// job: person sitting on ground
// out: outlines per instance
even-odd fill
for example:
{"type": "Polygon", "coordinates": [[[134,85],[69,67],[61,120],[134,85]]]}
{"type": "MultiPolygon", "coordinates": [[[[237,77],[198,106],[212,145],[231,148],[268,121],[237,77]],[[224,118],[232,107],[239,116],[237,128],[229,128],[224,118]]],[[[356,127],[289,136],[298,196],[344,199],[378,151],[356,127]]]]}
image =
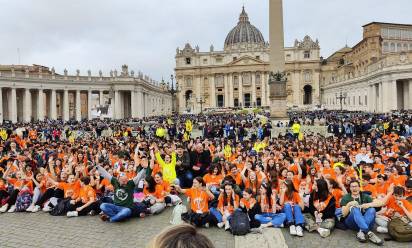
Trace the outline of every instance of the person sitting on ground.
{"type": "Polygon", "coordinates": [[[132,180],[128,180],[127,176],[121,173],[118,179],[107,172],[104,168],[97,164],[97,169],[101,176],[110,180],[110,182],[113,186],[114,190],[114,198],[113,203],[103,203],[99,206],[102,211],[101,216],[102,221],[118,222],[129,218],[132,216],[136,216],[141,214],[144,210],[137,208],[133,203],[133,197],[134,189],[139,182],[144,178],[146,169],[142,169],[132,180]]]}

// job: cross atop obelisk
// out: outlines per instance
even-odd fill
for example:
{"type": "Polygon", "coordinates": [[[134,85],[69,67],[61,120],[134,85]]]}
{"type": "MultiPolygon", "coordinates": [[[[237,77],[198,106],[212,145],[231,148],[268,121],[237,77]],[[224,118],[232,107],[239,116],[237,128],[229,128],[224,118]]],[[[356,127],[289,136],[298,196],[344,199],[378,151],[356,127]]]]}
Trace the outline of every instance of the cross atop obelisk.
{"type": "Polygon", "coordinates": [[[270,110],[271,118],[279,119],[283,119],[287,118],[287,96],[286,85],[287,79],[285,76],[284,40],[283,19],[283,4],[282,0],[269,0],[269,20],[270,64],[270,75],[269,79],[270,99],[270,110]]]}

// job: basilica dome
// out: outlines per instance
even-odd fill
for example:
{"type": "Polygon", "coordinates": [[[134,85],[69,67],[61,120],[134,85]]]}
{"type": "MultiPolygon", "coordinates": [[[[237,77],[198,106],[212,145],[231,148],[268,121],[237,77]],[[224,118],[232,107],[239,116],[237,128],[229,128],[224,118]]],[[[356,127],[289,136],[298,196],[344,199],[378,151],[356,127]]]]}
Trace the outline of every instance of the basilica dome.
{"type": "Polygon", "coordinates": [[[225,42],[225,49],[238,45],[242,43],[255,44],[264,45],[265,43],[262,33],[254,26],[250,23],[248,15],[245,11],[244,6],[241,12],[237,26],[232,29],[227,36],[225,42]]]}

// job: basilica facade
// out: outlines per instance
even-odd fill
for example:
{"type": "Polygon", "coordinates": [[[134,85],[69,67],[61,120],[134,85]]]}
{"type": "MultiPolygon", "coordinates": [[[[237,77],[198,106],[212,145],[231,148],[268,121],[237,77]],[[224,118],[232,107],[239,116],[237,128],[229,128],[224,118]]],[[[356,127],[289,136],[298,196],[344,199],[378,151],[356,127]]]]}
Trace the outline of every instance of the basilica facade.
{"type": "MultiPolygon", "coordinates": [[[[284,48],[285,58],[285,69],[287,80],[287,106],[291,109],[313,109],[320,106],[326,109],[339,109],[365,111],[382,113],[391,111],[412,109],[412,59],[412,25],[388,23],[373,22],[363,26],[363,38],[352,47],[346,46],[324,59],[320,55],[319,41],[307,36],[294,42],[293,46],[284,48]]],[[[188,44],[182,49],[177,48],[175,57],[176,63],[175,72],[179,86],[177,106],[180,113],[197,113],[206,108],[260,107],[265,109],[270,105],[268,80],[270,71],[269,66],[269,45],[265,40],[258,28],[252,25],[244,8],[237,24],[228,34],[225,40],[223,51],[215,51],[213,44],[207,52],[201,51],[199,47],[188,44]]]]}
{"type": "MultiPolygon", "coordinates": [[[[213,44],[207,52],[200,51],[199,47],[188,44],[182,49],[177,48],[175,57],[176,61],[175,73],[179,87],[177,102],[179,112],[197,113],[206,108],[216,108],[257,107],[268,108],[270,104],[268,78],[269,80],[269,46],[259,29],[252,25],[246,12],[243,7],[237,24],[228,34],[225,40],[223,51],[215,51],[213,44]]],[[[296,40],[293,46],[285,48],[286,71],[288,80],[287,87],[287,99],[289,107],[310,107],[320,104],[320,47],[318,41],[306,36],[300,41],[296,40]]]]}

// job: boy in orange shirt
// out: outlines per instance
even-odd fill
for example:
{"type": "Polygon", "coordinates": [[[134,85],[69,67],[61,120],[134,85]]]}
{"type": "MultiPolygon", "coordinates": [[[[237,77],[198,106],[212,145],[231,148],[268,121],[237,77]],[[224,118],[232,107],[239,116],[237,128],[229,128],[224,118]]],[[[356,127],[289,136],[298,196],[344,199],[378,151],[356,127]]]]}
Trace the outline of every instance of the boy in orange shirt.
{"type": "Polygon", "coordinates": [[[90,186],[90,177],[82,177],[80,180],[80,186],[81,186],[79,194],[77,198],[70,201],[69,213],[67,211],[67,217],[71,217],[84,216],[88,214],[93,215],[97,214],[100,210],[98,202],[97,202],[95,190],[90,186]]]}

